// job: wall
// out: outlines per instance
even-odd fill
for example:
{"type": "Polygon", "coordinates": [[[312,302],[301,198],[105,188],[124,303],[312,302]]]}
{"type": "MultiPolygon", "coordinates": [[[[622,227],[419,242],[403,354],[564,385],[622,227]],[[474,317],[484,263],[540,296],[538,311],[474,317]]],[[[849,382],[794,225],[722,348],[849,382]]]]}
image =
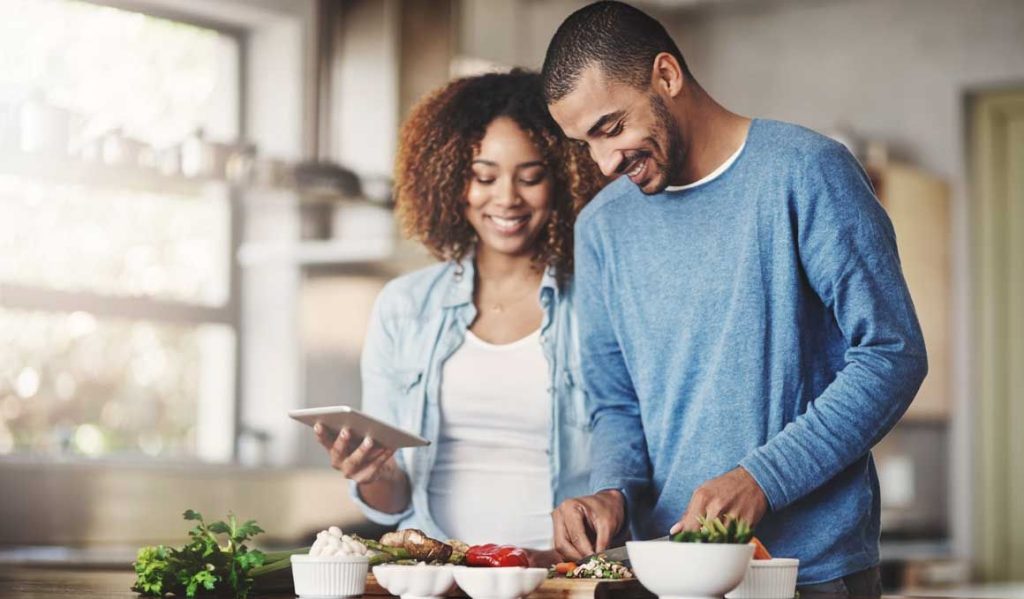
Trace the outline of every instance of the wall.
{"type": "Polygon", "coordinates": [[[362,176],[390,177],[395,149],[399,114],[399,80],[398,75],[400,8],[398,0],[348,0],[343,5],[336,32],[335,47],[331,65],[332,122],[330,126],[330,158],[353,170],[362,176]]]}
{"type": "Polygon", "coordinates": [[[791,1],[769,0],[760,2],[734,2],[677,13],[669,27],[699,81],[718,100],[737,112],[799,123],[823,131],[843,124],[859,135],[887,141],[895,154],[947,178],[953,189],[954,322],[953,327],[954,365],[953,373],[954,417],[952,424],[950,489],[954,544],[959,553],[969,556],[970,472],[970,391],[967,367],[970,343],[967,316],[969,312],[967,212],[964,103],[966,90],[1005,85],[1024,87],[1024,3],[1013,0],[881,0],[791,1]]]}

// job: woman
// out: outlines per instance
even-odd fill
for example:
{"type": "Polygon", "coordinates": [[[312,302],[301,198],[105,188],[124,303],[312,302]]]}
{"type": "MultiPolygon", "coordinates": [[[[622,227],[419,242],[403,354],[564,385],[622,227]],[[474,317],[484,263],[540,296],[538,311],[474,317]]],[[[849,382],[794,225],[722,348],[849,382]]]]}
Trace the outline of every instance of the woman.
{"type": "Polygon", "coordinates": [[[394,452],[343,432],[335,439],[318,426],[318,440],[330,453],[333,466],[350,479],[352,497],[372,521],[401,528],[419,528],[435,539],[457,538],[468,543],[496,542],[543,550],[552,547],[551,510],[564,499],[588,493],[589,427],[580,375],[572,297],[572,230],[575,214],[603,182],[581,147],[565,139],[547,112],[537,74],[515,71],[456,80],[421,101],[403,127],[396,169],[397,212],[407,234],[423,243],[442,263],[390,281],[377,299],[362,358],[363,410],[431,440],[431,446],[394,452]]]}

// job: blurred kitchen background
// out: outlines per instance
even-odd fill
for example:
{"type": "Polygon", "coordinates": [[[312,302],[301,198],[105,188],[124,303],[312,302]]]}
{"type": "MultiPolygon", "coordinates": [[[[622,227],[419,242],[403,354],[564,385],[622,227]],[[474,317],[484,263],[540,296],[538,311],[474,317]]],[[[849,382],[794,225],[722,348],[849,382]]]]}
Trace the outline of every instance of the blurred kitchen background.
{"type": "MultiPolygon", "coordinates": [[[[0,0],[0,562],[126,564],[137,545],[181,540],[186,528],[179,514],[188,507],[219,517],[228,511],[261,521],[270,543],[295,546],[330,524],[369,530],[308,429],[286,418],[287,409],[359,402],[358,359],[372,300],[388,278],[432,262],[416,245],[400,240],[391,215],[391,169],[399,124],[419,96],[455,76],[518,65],[539,69],[548,40],[562,19],[583,3],[557,0],[0,0]]],[[[1024,557],[1024,3],[1017,0],[645,0],[636,4],[660,18],[677,40],[698,80],[727,107],[744,114],[792,121],[839,138],[864,162],[897,229],[903,263],[928,343],[931,372],[909,413],[875,450],[882,483],[884,576],[889,591],[957,594],[981,583],[991,596],[1022,596],[1024,557]]]]}

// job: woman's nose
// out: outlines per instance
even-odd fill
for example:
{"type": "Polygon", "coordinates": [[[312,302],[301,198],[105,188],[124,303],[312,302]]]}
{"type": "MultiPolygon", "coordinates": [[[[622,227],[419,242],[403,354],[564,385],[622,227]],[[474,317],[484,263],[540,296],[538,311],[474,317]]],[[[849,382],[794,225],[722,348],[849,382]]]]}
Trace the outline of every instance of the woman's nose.
{"type": "Polygon", "coordinates": [[[509,177],[508,178],[502,177],[497,180],[494,190],[493,200],[503,205],[514,205],[520,201],[518,190],[513,178],[509,177]]]}

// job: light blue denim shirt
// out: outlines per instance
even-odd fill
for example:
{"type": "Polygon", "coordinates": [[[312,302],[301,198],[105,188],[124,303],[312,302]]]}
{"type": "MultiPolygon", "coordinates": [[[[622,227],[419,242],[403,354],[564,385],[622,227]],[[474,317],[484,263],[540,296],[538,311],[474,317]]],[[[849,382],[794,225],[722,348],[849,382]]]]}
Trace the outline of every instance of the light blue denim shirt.
{"type": "MultiPolygon", "coordinates": [[[[377,297],[362,354],[362,410],[432,441],[427,447],[401,449],[395,456],[411,482],[411,504],[401,513],[389,514],[374,510],[359,498],[356,484],[350,481],[350,495],[369,519],[382,525],[419,528],[432,538],[449,539],[431,517],[427,491],[439,436],[441,375],[443,363],[459,348],[477,312],[474,302],[474,263],[471,256],[458,263],[449,261],[408,274],[389,282],[377,297]]],[[[550,269],[542,279],[539,298],[544,311],[540,337],[549,372],[552,411],[549,449],[551,484],[554,507],[567,498],[587,494],[590,469],[590,431],[587,402],[580,372],[578,335],[573,303],[573,286],[569,282],[560,290],[550,269]]]]}

